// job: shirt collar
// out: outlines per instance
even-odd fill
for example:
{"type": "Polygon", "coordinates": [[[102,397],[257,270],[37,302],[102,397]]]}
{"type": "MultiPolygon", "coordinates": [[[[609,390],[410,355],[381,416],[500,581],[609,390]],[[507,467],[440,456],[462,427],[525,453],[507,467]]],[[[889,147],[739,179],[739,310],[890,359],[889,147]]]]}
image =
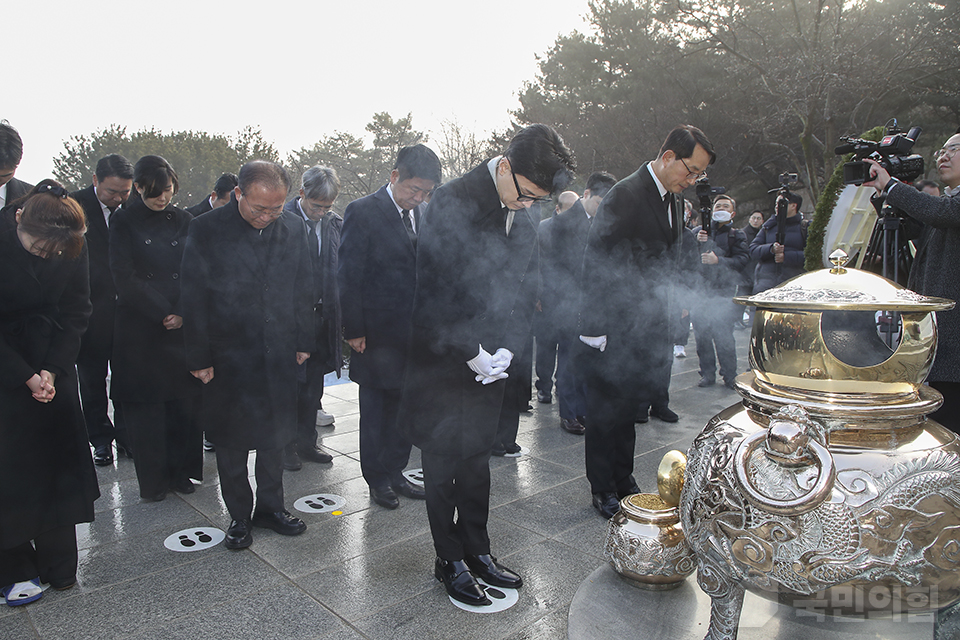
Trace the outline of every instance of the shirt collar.
{"type": "MultiPolygon", "coordinates": [[[[497,167],[499,163],[503,156],[497,156],[488,161],[487,166],[492,180],[496,189],[497,183],[496,175],[497,167]]],[[[501,204],[501,208],[507,208],[501,198],[500,200],[501,204]]],[[[498,191],[498,199],[499,197],[499,189],[498,191]]]]}
{"type": "Polygon", "coordinates": [[[652,163],[648,163],[647,168],[655,183],[658,189],[662,201],[666,196],[668,192],[656,175],[655,171],[653,169],[652,163]]]}
{"type": "Polygon", "coordinates": [[[391,183],[388,182],[386,186],[387,191],[392,203],[394,204],[397,209],[398,213],[402,214],[404,210],[401,206],[397,204],[394,197],[391,183]]]}

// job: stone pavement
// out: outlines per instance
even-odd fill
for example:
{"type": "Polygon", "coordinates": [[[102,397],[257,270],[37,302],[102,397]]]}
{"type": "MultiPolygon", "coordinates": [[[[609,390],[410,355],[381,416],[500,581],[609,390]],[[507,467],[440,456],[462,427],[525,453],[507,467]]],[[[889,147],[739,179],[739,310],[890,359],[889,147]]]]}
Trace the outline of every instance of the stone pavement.
{"type": "MultiPolygon", "coordinates": [[[[229,551],[221,545],[184,554],[166,549],[163,541],[174,532],[205,527],[225,530],[230,522],[219,493],[214,453],[205,453],[204,481],[193,495],[170,494],[162,503],[141,503],[132,461],[125,458],[98,470],[102,495],[96,504],[96,521],[78,527],[80,558],[77,587],[65,592],[48,591],[39,602],[17,608],[0,606],[0,640],[160,639],[254,639],[294,638],[299,640],[474,639],[555,640],[566,639],[568,611],[580,584],[604,562],[601,552],[607,524],[592,508],[583,466],[583,438],[560,430],[556,404],[537,404],[521,417],[518,441],[529,453],[519,458],[492,458],[490,531],[494,555],[525,578],[516,605],[497,613],[473,613],[455,607],[432,575],[434,554],[423,502],[402,498],[400,508],[391,512],[372,503],[358,466],[358,386],[348,382],[326,387],[324,409],[336,416],[335,428],[320,427],[323,448],[335,456],[332,464],[305,463],[301,471],[284,473],[286,506],[309,525],[304,535],[288,538],[263,529],[254,529],[254,544],[245,551],[229,551]],[[295,512],[293,502],[310,494],[331,494],[346,499],[340,514],[295,512]]],[[[663,453],[671,449],[685,450],[709,418],[740,398],[722,386],[698,389],[697,359],[691,335],[687,358],[674,361],[670,405],[682,418],[672,426],[655,419],[638,427],[635,477],[643,491],[656,491],[656,468],[663,453]]],[[[745,371],[747,332],[736,332],[741,371],[745,371]]],[[[416,448],[409,467],[420,467],[416,448]]]]}

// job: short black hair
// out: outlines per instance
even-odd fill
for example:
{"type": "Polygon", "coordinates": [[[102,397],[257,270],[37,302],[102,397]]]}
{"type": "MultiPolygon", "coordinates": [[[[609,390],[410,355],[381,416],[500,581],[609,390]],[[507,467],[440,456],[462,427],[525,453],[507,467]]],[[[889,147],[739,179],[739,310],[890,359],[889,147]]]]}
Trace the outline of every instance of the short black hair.
{"type": "Polygon", "coordinates": [[[224,173],[218,179],[215,184],[213,190],[219,199],[225,198],[239,183],[238,177],[232,173],[224,173]]]}
{"type": "Polygon", "coordinates": [[[98,160],[95,171],[98,182],[110,177],[117,177],[125,180],[134,178],[134,168],[128,160],[124,156],[117,154],[110,154],[98,160]]]}
{"type": "Polygon", "coordinates": [[[286,191],[290,191],[290,179],[285,169],[277,163],[263,160],[256,160],[245,163],[241,168],[238,175],[238,186],[242,193],[248,190],[253,184],[258,183],[270,189],[282,188],[286,191]]]}
{"type": "Polygon", "coordinates": [[[560,136],[553,128],[545,124],[537,123],[521,129],[511,140],[504,154],[508,160],[515,175],[521,175],[539,188],[552,194],[565,190],[572,180],[576,165],[573,155],[560,136]]]}
{"type": "Polygon", "coordinates": [[[403,148],[399,151],[394,168],[399,174],[399,180],[403,181],[412,178],[418,178],[430,181],[439,186],[442,181],[442,169],[440,160],[434,152],[423,144],[418,144],[403,148]]]}
{"type": "Polygon", "coordinates": [[[598,196],[603,197],[616,183],[616,178],[610,173],[603,171],[593,172],[588,178],[584,189],[591,191],[591,196],[598,196]]]}
{"type": "Polygon", "coordinates": [[[18,166],[22,158],[23,149],[22,140],[17,130],[5,119],[0,122],[0,168],[14,168],[18,166]]]}
{"type": "Polygon", "coordinates": [[[136,185],[144,190],[142,198],[155,198],[161,195],[168,185],[173,185],[174,194],[179,191],[179,183],[177,174],[168,161],[161,156],[153,155],[147,155],[139,159],[134,167],[134,181],[136,185]]]}
{"type": "Polygon", "coordinates": [[[933,181],[925,179],[921,179],[913,183],[913,185],[918,191],[922,191],[928,187],[933,187],[940,190],[940,185],[933,181]]]}
{"type": "Polygon", "coordinates": [[[716,154],[712,144],[700,129],[691,125],[681,125],[674,128],[668,135],[661,147],[658,157],[662,157],[666,151],[673,151],[678,158],[683,159],[691,158],[697,145],[701,146],[710,156],[710,166],[716,161],[716,154]]]}
{"type": "Polygon", "coordinates": [[[802,205],[803,199],[801,195],[794,192],[790,192],[788,198],[788,202],[796,204],[798,212],[802,205]]]}

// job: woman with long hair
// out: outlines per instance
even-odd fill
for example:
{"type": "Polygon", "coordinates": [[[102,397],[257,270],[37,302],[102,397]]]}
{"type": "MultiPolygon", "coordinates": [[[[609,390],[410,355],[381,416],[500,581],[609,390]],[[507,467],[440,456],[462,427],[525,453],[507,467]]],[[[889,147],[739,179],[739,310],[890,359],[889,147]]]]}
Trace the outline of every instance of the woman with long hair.
{"type": "Polygon", "coordinates": [[[0,210],[0,444],[0,587],[8,605],[17,606],[41,598],[41,581],[59,590],[75,585],[78,557],[75,524],[94,520],[93,504],[100,494],[80,409],[74,365],[90,312],[88,260],[84,237],[86,222],[82,207],[54,180],[43,180],[23,199],[0,210]]]}

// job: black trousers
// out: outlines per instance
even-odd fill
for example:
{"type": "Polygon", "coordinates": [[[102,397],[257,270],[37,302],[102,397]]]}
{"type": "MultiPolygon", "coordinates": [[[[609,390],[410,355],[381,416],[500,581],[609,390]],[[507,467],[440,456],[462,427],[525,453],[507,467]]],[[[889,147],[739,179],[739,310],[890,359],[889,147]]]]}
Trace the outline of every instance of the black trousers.
{"type": "Polygon", "coordinates": [[[960,383],[955,382],[929,381],[928,384],[942,393],[943,397],[943,403],[940,408],[928,416],[955,433],[960,434],[960,383]]]}
{"type": "Polygon", "coordinates": [[[301,365],[303,375],[301,380],[298,374],[297,421],[297,433],[294,443],[300,447],[309,449],[315,447],[317,443],[316,417],[324,389],[324,365],[321,358],[312,356],[301,365]]]}
{"type": "Polygon", "coordinates": [[[368,486],[379,489],[398,482],[402,479],[402,473],[409,460],[411,445],[401,434],[397,425],[397,417],[400,401],[400,389],[380,389],[361,384],[359,391],[360,415],[360,460],[362,474],[368,486]]]}
{"type": "Polygon", "coordinates": [[[730,299],[710,298],[708,302],[695,310],[692,317],[700,375],[708,379],[715,379],[718,359],[720,376],[726,381],[733,380],[737,373],[737,356],[733,325],[737,318],[742,314],[740,306],[733,303],[730,299]]]}
{"type": "MultiPolygon", "coordinates": [[[[558,344],[555,328],[546,321],[541,313],[535,326],[536,354],[535,367],[537,379],[535,384],[536,390],[551,393],[554,385],[554,373],[557,368],[558,344]]],[[[559,372],[557,372],[557,383],[559,386],[559,372]]]]}
{"type": "Polygon", "coordinates": [[[490,553],[490,543],[487,531],[490,489],[489,451],[465,458],[457,456],[435,454],[422,451],[422,460],[427,512],[437,557],[451,561],[461,560],[466,555],[480,555],[490,553]]]}
{"type": "Polygon", "coordinates": [[[41,534],[31,542],[27,542],[12,548],[0,550],[0,588],[18,582],[22,582],[39,577],[41,582],[49,583],[55,587],[67,586],[75,581],[78,562],[78,554],[75,524],[52,529],[41,534]]]}
{"type": "Polygon", "coordinates": [[[141,497],[150,498],[171,489],[176,482],[190,478],[202,479],[203,452],[202,447],[202,432],[196,418],[197,398],[183,398],[159,403],[120,402],[128,427],[128,436],[134,452],[134,460],[141,497]]]}
{"type": "Polygon", "coordinates": [[[636,438],[635,423],[638,405],[642,401],[638,390],[626,391],[591,377],[587,379],[587,405],[585,443],[585,457],[586,475],[593,493],[623,493],[633,486],[634,451],[636,438]]]}
{"type": "Polygon", "coordinates": [[[89,441],[94,447],[110,445],[115,439],[124,448],[128,441],[121,409],[115,404],[114,409],[115,423],[108,416],[108,397],[106,380],[108,367],[108,358],[93,362],[87,361],[76,365],[82,408],[89,441]]]}
{"type": "MultiPolygon", "coordinates": [[[[216,455],[222,497],[232,519],[237,520],[251,518],[254,506],[254,496],[248,477],[247,463],[249,451],[228,448],[217,442],[216,455]]],[[[258,512],[271,513],[284,510],[284,500],[282,480],[282,449],[256,450],[255,475],[257,484],[256,497],[256,505],[258,512]]]]}
{"type": "Polygon", "coordinates": [[[572,419],[586,416],[586,389],[582,375],[578,373],[573,355],[578,347],[579,337],[571,331],[561,337],[558,344],[557,357],[557,378],[556,387],[560,417],[564,419],[572,419]]]}

